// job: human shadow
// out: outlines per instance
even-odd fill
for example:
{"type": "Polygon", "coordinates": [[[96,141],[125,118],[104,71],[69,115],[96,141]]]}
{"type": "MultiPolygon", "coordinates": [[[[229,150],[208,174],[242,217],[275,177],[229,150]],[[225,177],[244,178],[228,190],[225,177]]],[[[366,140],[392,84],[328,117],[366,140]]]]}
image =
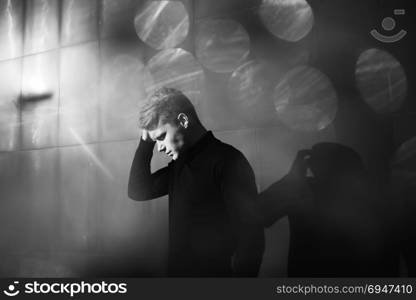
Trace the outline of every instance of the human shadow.
{"type": "Polygon", "coordinates": [[[299,151],[288,174],[259,194],[259,203],[265,227],[269,227],[284,216],[288,216],[290,229],[290,239],[288,263],[288,277],[359,277],[398,276],[398,243],[395,233],[394,221],[389,219],[384,205],[383,196],[369,175],[360,156],[351,148],[335,143],[318,143],[309,150],[299,151]]]}

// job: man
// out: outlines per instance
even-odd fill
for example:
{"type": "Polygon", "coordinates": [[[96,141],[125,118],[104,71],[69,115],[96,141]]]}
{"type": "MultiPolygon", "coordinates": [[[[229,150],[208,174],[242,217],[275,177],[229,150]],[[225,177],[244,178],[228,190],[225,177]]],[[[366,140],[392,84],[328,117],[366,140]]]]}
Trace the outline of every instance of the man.
{"type": "Polygon", "coordinates": [[[257,213],[256,204],[257,191],[253,172],[248,162],[241,152],[215,138],[211,131],[207,131],[201,123],[191,102],[180,91],[169,88],[162,88],[154,93],[142,108],[139,121],[143,133],[131,167],[128,190],[129,197],[140,202],[169,194],[169,245],[168,276],[257,276],[264,248],[264,234],[262,225],[257,213]],[[153,149],[156,143],[158,151],[165,153],[173,159],[167,166],[151,174],[150,167],[153,149]]]}

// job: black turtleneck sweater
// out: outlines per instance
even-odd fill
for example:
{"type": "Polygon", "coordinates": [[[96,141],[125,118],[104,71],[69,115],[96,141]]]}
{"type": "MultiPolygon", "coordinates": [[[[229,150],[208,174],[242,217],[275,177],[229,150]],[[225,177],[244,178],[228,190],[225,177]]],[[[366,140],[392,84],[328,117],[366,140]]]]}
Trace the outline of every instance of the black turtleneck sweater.
{"type": "Polygon", "coordinates": [[[168,276],[257,276],[264,248],[264,232],[257,212],[256,203],[257,191],[254,174],[250,165],[242,153],[233,147],[215,138],[211,131],[208,131],[189,149],[180,155],[176,161],[171,161],[167,166],[151,174],[150,165],[155,142],[141,140],[131,167],[128,190],[129,197],[138,201],[150,200],[168,194],[169,198],[169,247],[168,276]]]}

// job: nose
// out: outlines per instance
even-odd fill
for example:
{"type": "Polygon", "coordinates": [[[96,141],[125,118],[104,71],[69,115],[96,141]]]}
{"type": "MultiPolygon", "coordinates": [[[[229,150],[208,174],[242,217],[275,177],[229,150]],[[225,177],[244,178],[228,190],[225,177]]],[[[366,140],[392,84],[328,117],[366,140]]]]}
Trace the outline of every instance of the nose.
{"type": "Polygon", "coordinates": [[[157,142],[157,150],[160,152],[164,151],[165,149],[164,145],[160,142],[157,142]]]}

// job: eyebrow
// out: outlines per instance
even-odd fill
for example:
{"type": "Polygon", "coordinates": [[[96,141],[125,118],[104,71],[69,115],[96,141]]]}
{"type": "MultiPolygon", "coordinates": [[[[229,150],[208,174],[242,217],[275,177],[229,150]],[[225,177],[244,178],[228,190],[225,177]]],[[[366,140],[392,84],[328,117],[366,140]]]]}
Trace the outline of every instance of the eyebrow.
{"type": "Polygon", "coordinates": [[[164,132],[155,137],[156,140],[163,140],[166,135],[166,132],[164,132]]]}

